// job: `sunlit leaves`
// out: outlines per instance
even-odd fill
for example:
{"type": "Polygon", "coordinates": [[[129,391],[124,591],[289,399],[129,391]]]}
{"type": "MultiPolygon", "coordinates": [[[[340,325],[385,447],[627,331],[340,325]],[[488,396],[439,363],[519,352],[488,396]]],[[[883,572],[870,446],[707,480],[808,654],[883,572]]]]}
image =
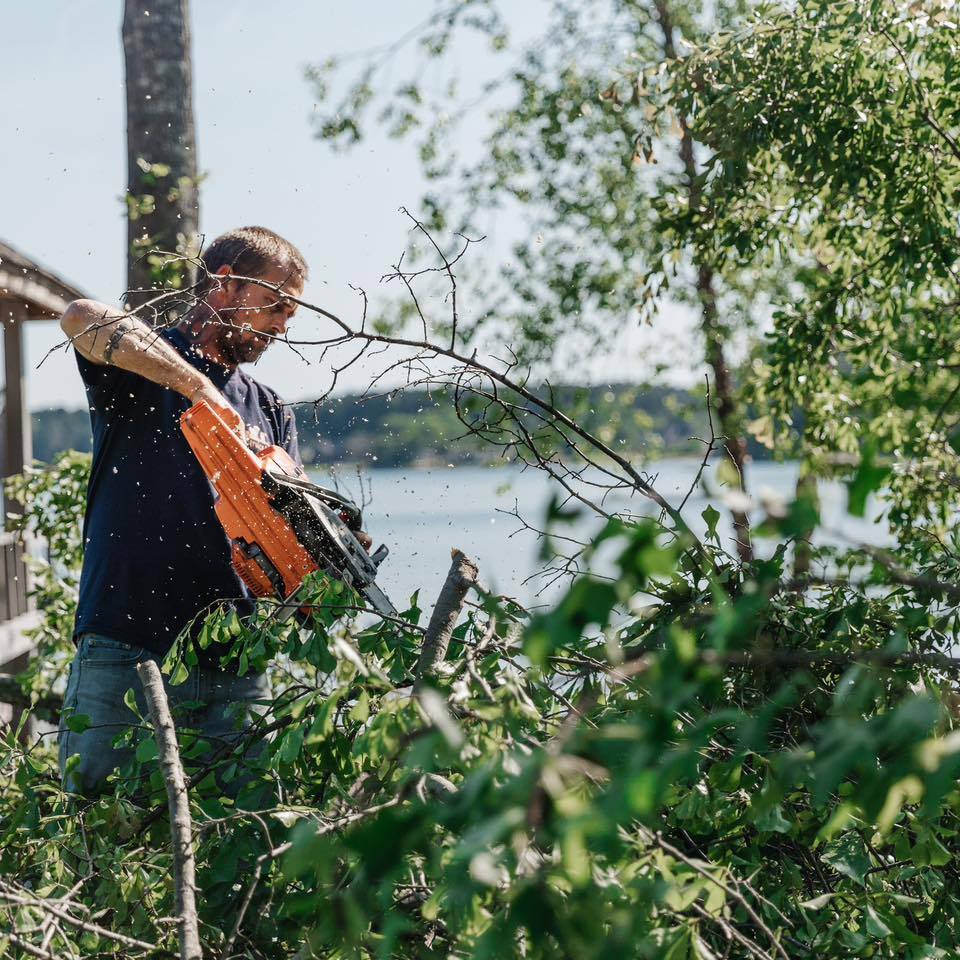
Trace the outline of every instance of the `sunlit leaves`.
{"type": "Polygon", "coordinates": [[[947,530],[957,495],[938,479],[953,472],[957,408],[956,265],[960,248],[956,214],[960,185],[960,150],[956,140],[958,91],[956,30],[931,26],[947,15],[947,5],[843,2],[827,4],[813,1],[764,9],[743,30],[713,38],[681,66],[675,90],[692,119],[694,130],[711,151],[709,239],[718,256],[736,262],[799,263],[798,285],[775,305],[775,326],[767,347],[768,372],[754,381],[755,402],[765,410],[760,433],[801,425],[804,449],[837,465],[842,455],[858,460],[849,481],[851,513],[862,516],[868,494],[887,484],[891,492],[886,517],[903,540],[920,550],[921,530],[947,530]],[[888,473],[892,457],[901,467],[888,473]]]}

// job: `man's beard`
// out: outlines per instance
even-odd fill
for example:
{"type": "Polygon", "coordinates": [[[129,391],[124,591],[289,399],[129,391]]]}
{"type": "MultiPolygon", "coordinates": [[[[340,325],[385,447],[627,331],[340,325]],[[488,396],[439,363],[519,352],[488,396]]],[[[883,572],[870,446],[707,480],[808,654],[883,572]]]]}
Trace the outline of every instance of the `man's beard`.
{"type": "Polygon", "coordinates": [[[225,326],[221,328],[221,334],[218,346],[222,357],[230,365],[234,366],[244,363],[256,362],[263,353],[269,344],[268,339],[248,330],[243,331],[225,326]]]}

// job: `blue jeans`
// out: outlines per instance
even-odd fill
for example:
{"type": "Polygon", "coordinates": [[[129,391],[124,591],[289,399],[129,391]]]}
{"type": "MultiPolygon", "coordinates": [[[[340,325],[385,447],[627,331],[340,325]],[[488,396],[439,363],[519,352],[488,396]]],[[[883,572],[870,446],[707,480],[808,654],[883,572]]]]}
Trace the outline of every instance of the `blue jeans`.
{"type": "MultiPolygon", "coordinates": [[[[131,725],[142,723],[124,702],[126,691],[133,688],[138,708],[148,724],[148,713],[136,665],[148,658],[160,663],[162,656],[101,635],[88,633],[80,637],[77,652],[71,666],[59,730],[59,768],[66,789],[86,794],[99,792],[111,771],[132,759],[133,749],[130,745],[113,746],[115,738],[131,725]],[[71,716],[87,716],[88,724],[82,732],[71,731],[64,721],[71,716]],[[67,773],[67,760],[76,753],[80,762],[67,773]]],[[[195,667],[186,680],[177,686],[170,686],[166,676],[164,683],[175,725],[195,730],[209,745],[208,754],[236,741],[266,707],[270,694],[267,678],[262,673],[240,677],[220,670],[195,667]]],[[[203,756],[192,758],[203,762],[203,756]]]]}

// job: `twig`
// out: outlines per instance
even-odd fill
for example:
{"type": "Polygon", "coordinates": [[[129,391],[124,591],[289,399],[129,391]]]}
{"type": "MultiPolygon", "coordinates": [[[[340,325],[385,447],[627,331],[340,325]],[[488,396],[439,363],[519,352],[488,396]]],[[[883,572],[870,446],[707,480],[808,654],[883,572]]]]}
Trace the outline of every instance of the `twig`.
{"type": "Polygon", "coordinates": [[[750,955],[758,960],[773,960],[772,955],[761,947],[754,941],[739,931],[728,921],[721,916],[709,913],[695,901],[690,907],[704,920],[716,924],[721,930],[728,940],[732,939],[739,943],[747,950],[750,955]]]}
{"type": "Polygon", "coordinates": [[[46,950],[43,950],[22,939],[13,933],[4,934],[13,945],[18,947],[31,956],[39,957],[45,960],[60,960],[56,955],[46,950]]]}
{"type": "Polygon", "coordinates": [[[717,437],[713,421],[712,406],[709,377],[705,375],[706,387],[706,407],[710,432],[710,440],[705,442],[705,452],[696,474],[677,510],[682,512],[688,500],[700,483],[702,475],[715,448],[717,437]]]}
{"type": "Polygon", "coordinates": [[[108,929],[90,921],[83,920],[72,916],[64,910],[43,899],[25,896],[5,890],[0,890],[0,899],[21,905],[35,907],[80,929],[128,946],[148,951],[157,951],[157,946],[108,929]]]}
{"type": "Polygon", "coordinates": [[[227,940],[220,954],[221,960],[227,960],[232,948],[261,877],[264,863],[282,852],[280,847],[275,849],[269,829],[264,819],[255,812],[250,812],[250,817],[259,824],[267,842],[268,850],[263,854],[259,856],[255,864],[254,875],[249,885],[227,940]]]}
{"type": "Polygon", "coordinates": [[[753,922],[770,940],[775,952],[785,960],[791,959],[777,938],[756,912],[751,904],[739,891],[732,888],[703,867],[700,862],[689,857],[676,847],[665,840],[660,832],[652,832],[644,830],[649,840],[671,856],[689,866],[706,879],[723,890],[725,894],[738,902],[744,909],[753,922]]]}
{"type": "Polygon", "coordinates": [[[153,660],[148,659],[136,666],[143,686],[149,714],[155,730],[161,768],[167,790],[173,849],[173,866],[177,912],[180,920],[179,935],[181,960],[202,960],[195,897],[195,867],[192,843],[192,825],[189,807],[189,799],[176,738],[176,733],[159,668],[153,660]]]}

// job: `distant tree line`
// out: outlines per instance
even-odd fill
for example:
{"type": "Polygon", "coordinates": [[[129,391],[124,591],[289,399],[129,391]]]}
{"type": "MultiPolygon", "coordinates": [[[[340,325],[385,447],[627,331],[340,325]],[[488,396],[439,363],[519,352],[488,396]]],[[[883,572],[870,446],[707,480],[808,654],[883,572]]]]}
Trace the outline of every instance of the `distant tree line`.
{"type": "MultiPolygon", "coordinates": [[[[480,463],[488,461],[492,451],[478,439],[466,434],[450,399],[444,392],[409,391],[399,395],[362,396],[350,393],[319,403],[300,403],[295,408],[304,463],[318,466],[334,462],[358,462],[371,467],[427,466],[450,463],[480,463]]],[[[560,386],[554,389],[555,400],[566,409],[576,409],[581,422],[610,442],[631,453],[652,456],[692,455],[702,451],[702,446],[694,437],[707,437],[709,432],[703,394],[674,387],[615,384],[588,387],[560,386]]],[[[48,409],[32,413],[33,448],[36,459],[50,463],[58,453],[70,449],[89,452],[91,445],[88,413],[84,410],[48,409]]],[[[766,452],[757,444],[750,451],[756,457],[766,452]]]]}

